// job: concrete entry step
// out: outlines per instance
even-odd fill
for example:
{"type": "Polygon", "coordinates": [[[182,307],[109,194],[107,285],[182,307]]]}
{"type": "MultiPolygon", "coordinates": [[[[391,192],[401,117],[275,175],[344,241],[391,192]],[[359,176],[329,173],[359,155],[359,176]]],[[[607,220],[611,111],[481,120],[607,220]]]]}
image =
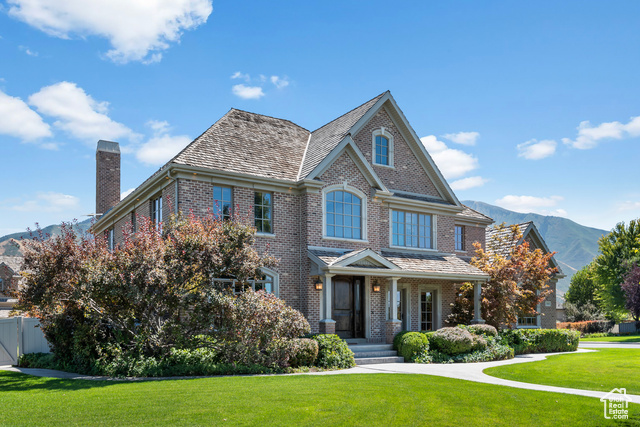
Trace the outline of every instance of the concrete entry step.
{"type": "Polygon", "coordinates": [[[380,351],[393,351],[393,346],[390,344],[362,344],[360,345],[349,345],[349,348],[355,353],[361,352],[380,351]]]}
{"type": "Polygon", "coordinates": [[[354,356],[356,359],[359,358],[383,357],[394,357],[398,356],[396,351],[390,350],[386,351],[357,351],[359,352],[354,351],[354,356]]]}
{"type": "Polygon", "coordinates": [[[356,365],[380,364],[391,363],[404,363],[404,358],[399,356],[394,356],[390,357],[383,357],[359,358],[355,358],[356,365]]]}

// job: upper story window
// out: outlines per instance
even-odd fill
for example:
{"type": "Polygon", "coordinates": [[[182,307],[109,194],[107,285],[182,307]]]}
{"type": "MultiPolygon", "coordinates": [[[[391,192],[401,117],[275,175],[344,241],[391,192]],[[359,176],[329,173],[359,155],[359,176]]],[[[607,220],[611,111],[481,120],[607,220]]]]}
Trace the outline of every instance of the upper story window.
{"type": "Polygon", "coordinates": [[[115,248],[115,242],[114,233],[114,229],[112,228],[108,230],[107,231],[107,240],[108,250],[111,252],[113,252],[115,248]]]}
{"type": "Polygon", "coordinates": [[[162,232],[162,220],[163,216],[162,211],[162,196],[157,197],[159,198],[152,199],[151,204],[151,219],[156,229],[160,232],[162,232]]]}
{"type": "Polygon", "coordinates": [[[393,135],[383,127],[373,131],[372,137],[373,149],[372,158],[375,165],[389,166],[393,167],[394,164],[393,159],[393,135]]]}
{"type": "Polygon", "coordinates": [[[255,192],[254,209],[255,226],[258,233],[273,233],[273,196],[271,193],[263,192],[255,192]]]}
{"type": "Polygon", "coordinates": [[[411,247],[425,249],[434,249],[432,223],[433,219],[431,215],[421,214],[394,210],[392,213],[392,245],[396,246],[411,247]]]}
{"type": "Polygon", "coordinates": [[[131,214],[131,231],[134,233],[138,232],[137,231],[137,217],[135,211],[132,211],[131,214]]]}
{"type": "Polygon", "coordinates": [[[0,278],[0,291],[4,291],[5,289],[4,285],[4,281],[3,278],[0,278]]]}
{"type": "Polygon", "coordinates": [[[462,226],[455,226],[455,230],[454,234],[455,240],[455,250],[458,251],[463,251],[465,250],[464,245],[464,227],[462,226]]]}
{"type": "Polygon", "coordinates": [[[356,195],[346,191],[340,190],[336,190],[326,193],[326,236],[331,237],[351,239],[363,239],[363,215],[362,202],[361,198],[356,195]]]}
{"type": "Polygon", "coordinates": [[[230,187],[213,186],[213,212],[216,217],[220,217],[225,220],[230,219],[232,210],[232,192],[230,187]]]}

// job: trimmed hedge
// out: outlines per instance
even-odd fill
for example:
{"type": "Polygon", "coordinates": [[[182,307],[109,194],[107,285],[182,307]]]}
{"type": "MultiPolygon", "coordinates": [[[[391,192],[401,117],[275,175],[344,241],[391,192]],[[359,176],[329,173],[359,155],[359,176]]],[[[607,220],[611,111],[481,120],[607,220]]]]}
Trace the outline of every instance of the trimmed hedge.
{"type": "Polygon", "coordinates": [[[399,354],[404,357],[405,361],[411,361],[416,355],[420,354],[429,350],[429,341],[427,337],[423,334],[418,332],[410,332],[403,334],[400,340],[400,349],[399,354]]]}
{"type": "Polygon", "coordinates": [[[454,355],[471,352],[474,347],[474,336],[468,331],[464,329],[455,327],[446,327],[438,330],[429,338],[429,342],[432,348],[435,350],[448,355],[454,355]]]}
{"type": "Polygon", "coordinates": [[[313,366],[318,355],[319,349],[318,342],[312,339],[304,338],[296,339],[291,340],[291,356],[289,360],[290,366],[294,368],[304,366],[313,366]]]}
{"type": "Polygon", "coordinates": [[[570,322],[566,322],[558,323],[557,325],[559,329],[568,329],[575,330],[579,331],[582,335],[593,333],[604,333],[608,332],[615,326],[615,322],[606,320],[596,320],[592,321],[570,322]]]}
{"type": "Polygon", "coordinates": [[[576,351],[579,343],[580,332],[574,330],[562,329],[515,329],[513,330],[502,330],[501,335],[502,343],[513,347],[515,354],[542,353],[561,352],[576,351]]]}
{"type": "Polygon", "coordinates": [[[485,324],[475,324],[465,327],[469,332],[476,335],[483,335],[497,337],[498,333],[497,329],[493,326],[485,324]]]}
{"type": "Polygon", "coordinates": [[[353,352],[348,348],[347,343],[334,334],[319,334],[310,336],[312,337],[310,338],[318,342],[318,354],[315,365],[322,368],[333,369],[343,369],[350,368],[355,366],[355,361],[353,352]]]}
{"type": "Polygon", "coordinates": [[[404,335],[411,332],[411,331],[404,330],[395,335],[393,342],[393,350],[396,350],[399,354],[401,351],[401,340],[404,335]]]}

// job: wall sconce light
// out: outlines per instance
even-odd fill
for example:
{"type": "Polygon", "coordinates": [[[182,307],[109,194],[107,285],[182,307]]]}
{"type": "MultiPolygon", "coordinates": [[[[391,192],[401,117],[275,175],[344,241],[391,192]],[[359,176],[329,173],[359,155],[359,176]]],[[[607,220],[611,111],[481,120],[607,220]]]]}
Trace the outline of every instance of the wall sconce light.
{"type": "Polygon", "coordinates": [[[314,285],[316,290],[320,290],[319,291],[323,289],[323,283],[319,276],[318,275],[318,279],[315,281],[314,285]]]}
{"type": "Polygon", "coordinates": [[[373,292],[375,293],[379,293],[381,289],[381,287],[378,281],[376,280],[374,280],[373,283],[373,292]]]}

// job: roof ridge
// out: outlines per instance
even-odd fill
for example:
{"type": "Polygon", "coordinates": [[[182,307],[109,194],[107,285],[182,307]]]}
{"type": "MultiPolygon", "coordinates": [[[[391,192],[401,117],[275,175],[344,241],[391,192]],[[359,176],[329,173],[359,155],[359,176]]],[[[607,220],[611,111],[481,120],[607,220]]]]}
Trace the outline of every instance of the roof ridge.
{"type": "Polygon", "coordinates": [[[275,120],[284,121],[292,124],[306,131],[312,133],[309,130],[294,122],[290,120],[276,117],[258,113],[248,111],[232,107],[227,114],[228,114],[233,111],[237,111],[257,116],[260,116],[270,118],[275,120]]]}
{"type": "Polygon", "coordinates": [[[376,100],[380,98],[390,91],[388,90],[384,92],[375,97],[370,99],[354,108],[350,110],[330,121],[318,128],[312,131],[312,133],[314,133],[320,130],[334,122],[363,106],[368,103],[374,100],[376,100]]]}

